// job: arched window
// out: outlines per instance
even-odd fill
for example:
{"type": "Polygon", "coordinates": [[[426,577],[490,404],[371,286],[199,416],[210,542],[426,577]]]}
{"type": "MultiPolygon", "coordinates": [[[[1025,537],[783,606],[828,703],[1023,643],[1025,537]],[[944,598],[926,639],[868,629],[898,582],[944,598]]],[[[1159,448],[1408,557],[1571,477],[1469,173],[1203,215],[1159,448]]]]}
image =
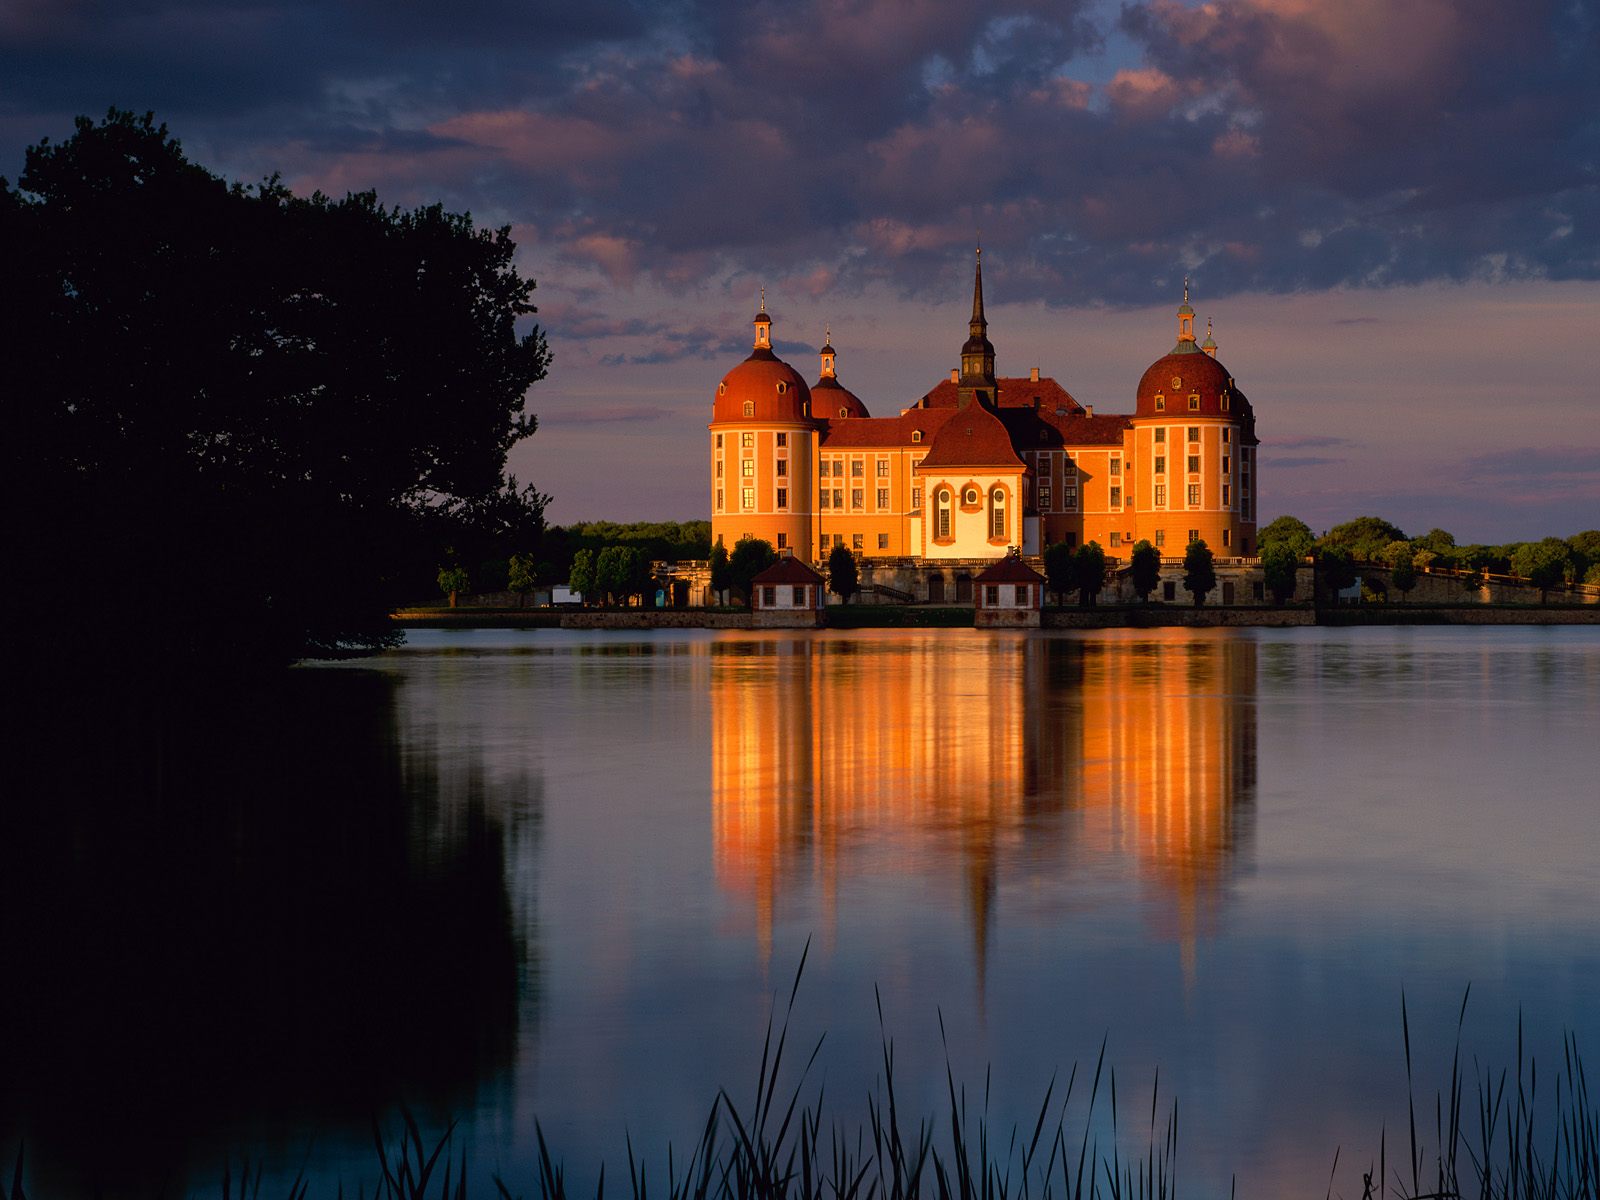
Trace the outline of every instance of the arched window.
{"type": "Polygon", "coordinates": [[[947,539],[951,537],[951,493],[946,489],[941,489],[938,493],[936,499],[936,538],[947,539]]]}
{"type": "Polygon", "coordinates": [[[922,430],[913,430],[912,435],[912,439],[913,443],[919,443],[922,439],[922,430]]]}
{"type": "Polygon", "coordinates": [[[995,540],[1007,537],[1005,506],[1006,502],[1004,490],[997,485],[990,492],[990,537],[995,540]]]}
{"type": "Polygon", "coordinates": [[[754,414],[754,406],[752,401],[745,401],[743,404],[743,415],[746,417],[752,417],[754,414]]]}

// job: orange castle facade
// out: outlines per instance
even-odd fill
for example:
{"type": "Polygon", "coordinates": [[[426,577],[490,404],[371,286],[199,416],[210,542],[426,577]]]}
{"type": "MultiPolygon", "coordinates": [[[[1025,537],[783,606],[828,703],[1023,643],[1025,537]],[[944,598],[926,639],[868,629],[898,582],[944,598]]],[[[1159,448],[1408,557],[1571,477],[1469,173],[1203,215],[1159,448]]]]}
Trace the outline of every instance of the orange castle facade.
{"type": "Polygon", "coordinates": [[[841,544],[863,557],[938,562],[1041,554],[1046,545],[1097,542],[1110,558],[1126,558],[1135,542],[1148,538],[1166,558],[1180,558],[1191,541],[1202,538],[1220,559],[1255,555],[1257,440],[1253,408],[1217,356],[1213,340],[1197,345],[1187,285],[1178,316],[1178,343],[1142,373],[1132,414],[1097,414],[1036,368],[1022,377],[998,376],[985,313],[980,257],[976,267],[969,336],[949,377],[893,416],[877,417],[840,382],[830,334],[820,352],[820,376],[811,384],[774,353],[766,304],[756,316],[753,353],[726,374],[716,389],[710,426],[712,537],[730,548],[745,536],[765,539],[781,554],[822,561],[841,544]]]}

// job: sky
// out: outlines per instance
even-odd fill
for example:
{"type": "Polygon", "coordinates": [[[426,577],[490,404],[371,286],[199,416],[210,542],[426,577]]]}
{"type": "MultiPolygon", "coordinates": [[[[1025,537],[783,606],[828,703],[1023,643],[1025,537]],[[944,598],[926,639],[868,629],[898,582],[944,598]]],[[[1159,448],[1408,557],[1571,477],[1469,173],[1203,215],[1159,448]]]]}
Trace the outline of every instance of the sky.
{"type": "Polygon", "coordinates": [[[747,352],[759,287],[765,286],[779,353],[812,379],[825,327],[838,348],[840,376],[878,416],[896,413],[947,375],[966,336],[973,245],[982,234],[990,331],[1001,375],[1038,366],[1096,411],[1129,412],[1141,371],[1171,347],[1184,278],[1259,420],[1262,519],[1290,511],[1319,529],[1360,513],[1383,515],[1413,534],[1439,524],[1464,541],[1507,541],[1600,527],[1600,102],[1600,7],[1591,0],[1127,0],[792,0],[584,0],[5,0],[0,5],[0,174],[15,179],[28,144],[69,136],[74,115],[154,110],[200,164],[247,183],[276,172],[297,191],[376,190],[385,203],[442,203],[513,231],[555,359],[528,397],[540,430],[512,451],[511,470],[551,494],[550,519],[688,519],[708,516],[706,425],[717,380],[747,352]]]}

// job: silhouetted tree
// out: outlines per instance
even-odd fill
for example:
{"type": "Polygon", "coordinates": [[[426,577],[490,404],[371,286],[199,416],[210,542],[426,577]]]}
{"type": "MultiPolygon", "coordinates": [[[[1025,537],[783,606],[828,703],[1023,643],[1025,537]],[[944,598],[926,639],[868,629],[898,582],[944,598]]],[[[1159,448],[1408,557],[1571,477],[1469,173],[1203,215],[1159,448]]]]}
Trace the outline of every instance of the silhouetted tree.
{"type": "Polygon", "coordinates": [[[1306,523],[1292,516],[1284,515],[1275,519],[1259,531],[1257,539],[1258,549],[1264,559],[1270,546],[1280,545],[1286,548],[1295,559],[1302,560],[1311,554],[1316,539],[1306,523]]]}
{"type": "Polygon", "coordinates": [[[1395,590],[1401,593],[1402,598],[1415,588],[1417,581],[1417,573],[1413,555],[1408,553],[1398,556],[1391,569],[1391,582],[1395,590]]]}
{"type": "Polygon", "coordinates": [[[738,540],[729,558],[728,565],[729,587],[739,592],[749,605],[751,593],[751,582],[755,576],[776,561],[775,551],[770,543],[762,539],[751,537],[745,537],[738,540]]]}
{"type": "Polygon", "coordinates": [[[586,548],[574,554],[568,577],[568,588],[580,595],[585,604],[597,599],[604,600],[599,594],[595,569],[595,554],[586,548]]]}
{"type": "Polygon", "coordinates": [[[846,605],[851,598],[859,589],[859,572],[854,554],[841,543],[832,548],[827,565],[829,590],[841,597],[846,605]]]}
{"type": "Polygon", "coordinates": [[[1148,540],[1141,539],[1134,545],[1130,560],[1130,569],[1133,588],[1141,602],[1148,602],[1148,597],[1160,581],[1160,553],[1148,540]]]}
{"type": "Polygon", "coordinates": [[[1549,589],[1563,582],[1571,568],[1570,549],[1565,541],[1553,537],[1519,546],[1512,558],[1512,571],[1540,589],[1540,604],[1547,603],[1549,589]]]}
{"type": "Polygon", "coordinates": [[[1369,516],[1362,516],[1335,526],[1320,540],[1319,544],[1346,550],[1355,561],[1380,561],[1384,547],[1395,541],[1405,540],[1405,536],[1399,528],[1380,518],[1369,516]]]}
{"type": "Polygon", "coordinates": [[[1339,546],[1319,546],[1316,557],[1316,569],[1328,594],[1329,599],[1337,601],[1337,593],[1355,584],[1357,576],[1353,560],[1349,552],[1339,546]]]}
{"type": "Polygon", "coordinates": [[[1073,579],[1074,585],[1079,592],[1081,605],[1095,606],[1099,592],[1104,588],[1107,572],[1104,552],[1096,541],[1089,541],[1077,549],[1073,561],[1074,566],[1073,579]]]}
{"type": "MultiPolygon", "coordinates": [[[[252,187],[233,186],[188,160],[162,124],[115,110],[99,124],[82,118],[68,140],[31,147],[16,187],[0,180],[0,259],[7,274],[0,305],[7,352],[8,412],[0,459],[8,487],[29,498],[29,512],[8,514],[7,549],[51,578],[68,578],[81,562],[94,561],[120,581],[114,636],[120,664],[160,662],[163,675],[388,645],[394,637],[386,617],[403,573],[425,580],[444,543],[419,534],[440,511],[487,501],[505,487],[506,450],[535,427],[524,409],[527,388],[545,374],[549,354],[539,329],[519,335],[513,324],[534,311],[507,230],[488,231],[438,206],[409,211],[382,206],[374,195],[296,197],[274,179],[252,187]],[[168,581],[182,577],[183,596],[174,598],[168,581]]],[[[54,639],[53,666],[68,643],[99,661],[96,601],[54,590],[21,616],[73,636],[54,639]]]]}
{"type": "Polygon", "coordinates": [[[720,602],[726,605],[728,589],[732,586],[729,552],[720,537],[710,551],[709,564],[710,586],[720,602]]]}
{"type": "Polygon", "coordinates": [[[1048,590],[1055,594],[1057,604],[1060,605],[1064,594],[1075,589],[1075,562],[1073,549],[1061,542],[1048,546],[1044,555],[1044,563],[1048,590]]]}
{"type": "Polygon", "coordinates": [[[1302,560],[1286,542],[1275,542],[1263,547],[1261,557],[1263,567],[1265,588],[1271,593],[1276,604],[1280,606],[1294,595],[1297,585],[1298,568],[1302,560]]]}
{"type": "Polygon", "coordinates": [[[1196,539],[1188,545],[1185,552],[1183,587],[1193,596],[1195,607],[1202,606],[1207,595],[1216,587],[1217,579],[1214,563],[1214,555],[1203,539],[1196,539]]]}

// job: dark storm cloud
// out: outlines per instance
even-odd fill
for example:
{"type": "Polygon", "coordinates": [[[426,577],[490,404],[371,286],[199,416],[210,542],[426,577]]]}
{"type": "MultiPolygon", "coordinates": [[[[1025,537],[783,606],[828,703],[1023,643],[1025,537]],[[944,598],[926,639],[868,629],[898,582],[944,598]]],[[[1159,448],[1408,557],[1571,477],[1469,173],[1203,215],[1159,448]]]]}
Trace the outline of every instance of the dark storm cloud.
{"type": "Polygon", "coordinates": [[[1529,477],[1556,480],[1584,479],[1592,483],[1600,483],[1600,447],[1585,448],[1575,447],[1525,448],[1503,450],[1470,458],[1463,465],[1465,472],[1475,479],[1513,479],[1529,477]]]}
{"type": "MultiPolygon", "coordinates": [[[[205,161],[248,179],[280,169],[299,187],[376,188],[390,201],[445,201],[515,225],[538,245],[546,275],[593,267],[621,287],[643,279],[676,290],[714,278],[762,278],[791,294],[885,282],[904,293],[947,294],[980,225],[990,254],[993,296],[1065,304],[1165,301],[1189,270],[1204,295],[1505,277],[1600,277],[1600,21],[1592,6],[1549,0],[1513,5],[1482,0],[1354,0],[1334,6],[1305,0],[1143,0],[1112,15],[1095,0],[816,0],[784,6],[723,0],[669,4],[475,0],[460,4],[211,0],[15,0],[0,9],[0,173],[15,174],[25,142],[66,133],[72,112],[154,107],[205,161]],[[1137,57],[1118,65],[1100,57],[1113,18],[1137,57]]],[[[632,330],[647,341],[618,358],[641,364],[724,350],[702,331],[632,330]]]]}

